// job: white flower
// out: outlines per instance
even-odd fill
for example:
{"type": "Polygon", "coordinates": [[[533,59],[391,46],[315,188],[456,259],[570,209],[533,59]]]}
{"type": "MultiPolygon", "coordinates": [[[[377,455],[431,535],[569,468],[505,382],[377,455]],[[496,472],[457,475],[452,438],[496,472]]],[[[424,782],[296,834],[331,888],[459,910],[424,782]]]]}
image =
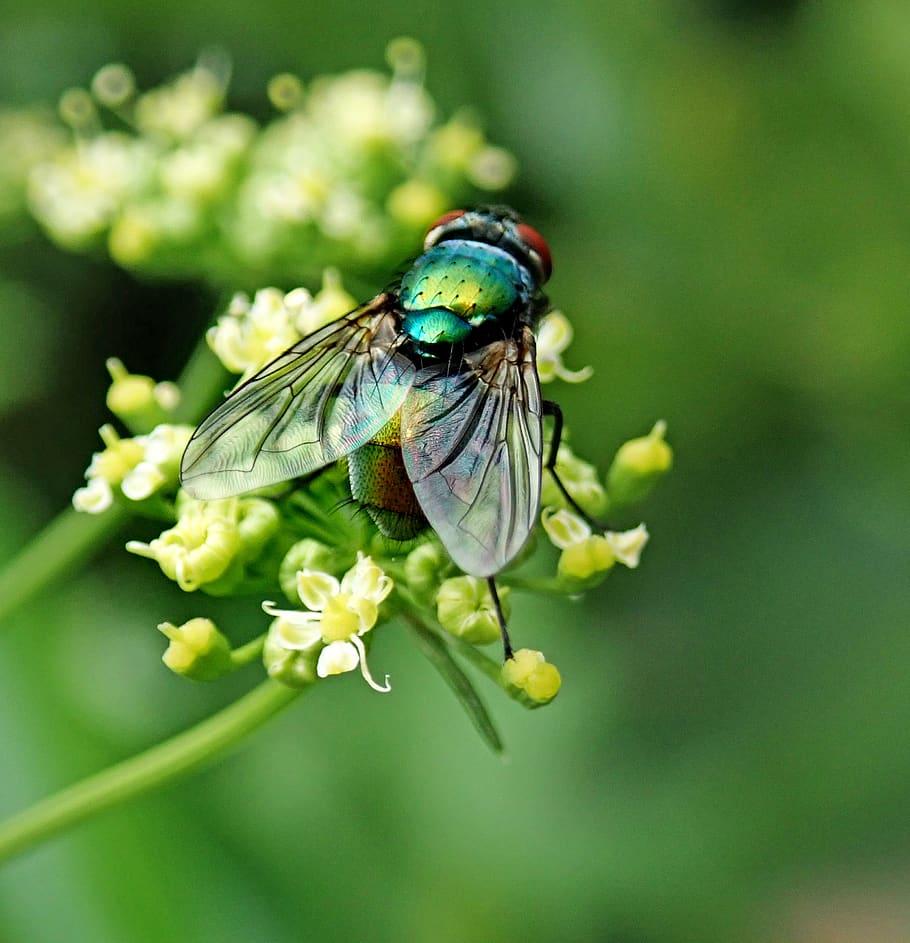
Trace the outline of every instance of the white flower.
{"type": "Polygon", "coordinates": [[[384,693],[390,690],[387,675],[383,686],[372,678],[367,663],[363,636],[373,628],[378,618],[378,607],[393,589],[393,582],[371,558],[360,553],[356,564],[339,580],[330,574],[306,569],[297,573],[297,592],[308,611],[278,609],[272,601],[263,602],[263,609],[277,619],[272,630],[276,643],[290,651],[313,651],[322,645],[317,662],[317,675],[321,677],[350,672],[359,666],[364,678],[373,689],[384,693]]]}
{"type": "Polygon", "coordinates": [[[242,374],[245,380],[283,351],[299,340],[301,336],[294,323],[294,316],[285,303],[285,295],[277,288],[266,288],[257,291],[252,302],[244,295],[235,295],[227,311],[207,333],[207,343],[229,371],[242,374]]]}
{"type": "Polygon", "coordinates": [[[76,490],[71,500],[76,511],[93,514],[99,514],[107,510],[113,504],[113,491],[110,484],[103,478],[99,477],[89,478],[87,485],[76,490]]]}
{"type": "Polygon", "coordinates": [[[549,382],[557,378],[572,383],[579,383],[589,379],[593,372],[590,366],[577,371],[568,370],[563,364],[562,354],[572,342],[574,333],[570,322],[561,311],[555,310],[545,316],[541,322],[537,337],[537,365],[540,382],[549,382]]]}
{"type": "Polygon", "coordinates": [[[136,501],[144,500],[163,488],[177,483],[180,460],[193,431],[191,426],[163,424],[157,426],[146,436],[137,437],[132,441],[139,442],[144,450],[143,459],[124,476],[120,489],[128,499],[136,501]]]}
{"type": "Polygon", "coordinates": [[[612,550],[617,561],[630,568],[638,568],[641,554],[649,539],[649,534],[646,527],[643,523],[633,529],[622,532],[606,532],[605,536],[612,550]]]}

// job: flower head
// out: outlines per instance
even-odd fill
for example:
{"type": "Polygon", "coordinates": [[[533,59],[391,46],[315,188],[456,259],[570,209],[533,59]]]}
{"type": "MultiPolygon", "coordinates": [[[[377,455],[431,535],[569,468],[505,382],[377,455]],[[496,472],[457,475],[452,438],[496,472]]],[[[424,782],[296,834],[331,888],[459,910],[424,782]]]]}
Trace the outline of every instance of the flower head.
{"type": "Polygon", "coordinates": [[[595,534],[588,523],[572,512],[565,509],[555,510],[546,507],[541,518],[543,526],[552,543],[562,551],[558,565],[558,575],[573,581],[586,582],[605,574],[618,562],[630,568],[637,568],[641,553],[648,540],[648,533],[644,523],[629,531],[619,532],[608,531],[601,535],[595,534]]]}
{"type": "Polygon", "coordinates": [[[529,649],[519,649],[504,664],[501,672],[502,680],[513,695],[532,707],[543,706],[554,699],[561,688],[561,676],[555,665],[547,662],[542,652],[529,649]]]}
{"type": "MultiPolygon", "coordinates": [[[[444,629],[453,635],[475,644],[488,644],[500,638],[501,631],[495,604],[486,581],[472,576],[465,575],[446,579],[436,593],[437,618],[444,629]]],[[[508,587],[502,586],[499,591],[504,614],[509,617],[508,587]]]]}
{"type": "Polygon", "coordinates": [[[607,482],[610,499],[618,504],[629,504],[642,499],[650,492],[658,480],[671,469],[673,461],[673,450],[665,440],[667,424],[661,420],[656,423],[648,435],[628,441],[621,446],[613,460],[607,476],[607,482]]]}
{"type": "Polygon", "coordinates": [[[230,643],[210,619],[194,618],[178,627],[169,622],[161,623],[157,628],[169,639],[169,645],[161,659],[172,672],[197,680],[215,680],[230,672],[233,668],[230,643]]]}
{"type": "Polygon", "coordinates": [[[263,602],[263,609],[277,618],[272,630],[276,644],[287,651],[317,653],[316,672],[320,678],[351,671],[359,667],[364,678],[373,689],[384,693],[390,690],[387,676],[384,686],[375,682],[368,668],[363,637],[375,626],[379,616],[379,607],[393,589],[393,582],[371,558],[360,553],[356,563],[340,580],[328,573],[305,568],[297,573],[297,593],[306,610],[281,610],[271,601],[263,602]]]}

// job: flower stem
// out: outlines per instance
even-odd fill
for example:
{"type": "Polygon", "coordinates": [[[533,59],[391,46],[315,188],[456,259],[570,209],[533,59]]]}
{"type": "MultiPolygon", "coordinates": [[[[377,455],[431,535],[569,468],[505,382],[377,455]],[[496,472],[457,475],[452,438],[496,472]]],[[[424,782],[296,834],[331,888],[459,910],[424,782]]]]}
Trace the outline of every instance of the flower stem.
{"type": "MultiPolygon", "coordinates": [[[[62,512],[24,547],[0,572],[0,620],[4,619],[57,578],[71,571],[101,549],[105,543],[134,512],[128,504],[117,504],[101,514],[94,515],[69,509],[62,512]]],[[[202,339],[196,347],[178,381],[183,394],[178,412],[179,418],[185,421],[196,421],[211,405],[225,385],[226,371],[202,339]]]]}
{"type": "Polygon", "coordinates": [[[0,572],[0,620],[5,618],[61,575],[71,570],[89,558],[129,517],[129,510],[119,503],[101,514],[93,515],[67,509],[60,514],[26,545],[0,572]]]}
{"type": "Polygon", "coordinates": [[[234,745],[304,692],[272,681],[266,681],[243,697],[197,725],[148,750],[69,787],[0,824],[0,862],[7,860],[75,825],[109,808],[169,783],[202,766],[234,745]]]}
{"type": "Polygon", "coordinates": [[[232,663],[236,669],[245,667],[254,662],[261,659],[267,635],[267,633],[264,633],[232,651],[231,656],[232,663]]]}

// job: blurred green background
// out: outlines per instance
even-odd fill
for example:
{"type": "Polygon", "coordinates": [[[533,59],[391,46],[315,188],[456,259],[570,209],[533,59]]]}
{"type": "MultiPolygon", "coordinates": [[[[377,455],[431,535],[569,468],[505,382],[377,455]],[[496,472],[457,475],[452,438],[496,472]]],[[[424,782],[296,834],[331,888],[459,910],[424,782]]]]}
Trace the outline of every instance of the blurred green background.
{"type": "MultiPolygon", "coordinates": [[[[890,943],[910,939],[910,748],[910,588],[908,582],[910,271],[910,8],[899,0],[512,3],[465,0],[457,5],[400,0],[309,5],[278,0],[145,4],[8,0],[0,16],[0,103],[50,102],[108,61],[128,61],[146,86],[189,66],[202,46],[221,43],[234,58],[231,106],[263,114],[267,78],[285,69],[309,75],[380,64],[387,39],[409,33],[427,45],[430,90],[444,109],[476,104],[493,139],[515,151],[523,170],[510,198],[549,236],[557,266],[549,294],[577,325],[572,366],[594,363],[590,384],[558,391],[580,452],[605,468],[616,445],[666,417],[678,464],[643,511],[654,538],[637,573],[616,573],[583,603],[518,600],[512,625],[520,643],[542,648],[564,673],[564,689],[554,706],[531,714],[500,698],[492,704],[511,751],[505,766],[486,752],[457,705],[403,635],[383,633],[381,660],[394,676],[395,695],[380,699],[354,679],[326,685],[217,768],[95,821],[7,867],[0,876],[0,939],[17,943],[270,940],[487,941],[890,943]]],[[[137,371],[173,377],[212,310],[213,297],[197,285],[139,282],[108,264],[62,253],[34,232],[0,246],[0,545],[9,554],[70,498],[104,421],[105,357],[116,353],[137,371]]],[[[4,628],[0,642],[0,812],[6,814],[211,712],[245,685],[193,686],[163,669],[155,623],[216,610],[182,594],[147,564],[114,547],[74,582],[58,585],[4,628]]]]}

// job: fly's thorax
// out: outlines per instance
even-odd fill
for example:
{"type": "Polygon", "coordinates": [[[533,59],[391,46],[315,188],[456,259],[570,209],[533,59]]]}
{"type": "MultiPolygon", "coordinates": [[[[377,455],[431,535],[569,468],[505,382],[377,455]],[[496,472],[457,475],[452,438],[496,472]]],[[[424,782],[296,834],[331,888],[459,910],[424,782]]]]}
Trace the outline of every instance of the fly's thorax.
{"type": "Polygon", "coordinates": [[[404,311],[403,330],[419,344],[461,343],[472,329],[528,304],[535,290],[531,273],[510,254],[494,246],[467,240],[450,240],[435,246],[418,258],[403,278],[400,287],[400,299],[404,311]]]}

